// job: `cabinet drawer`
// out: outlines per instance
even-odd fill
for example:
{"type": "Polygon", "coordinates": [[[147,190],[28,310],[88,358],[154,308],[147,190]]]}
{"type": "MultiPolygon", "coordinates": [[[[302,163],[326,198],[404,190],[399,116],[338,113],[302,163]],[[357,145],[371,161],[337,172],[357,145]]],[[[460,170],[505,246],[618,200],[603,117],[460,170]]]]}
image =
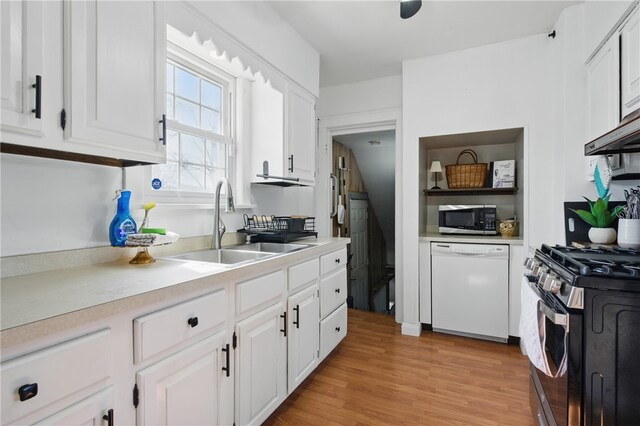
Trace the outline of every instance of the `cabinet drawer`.
{"type": "Polygon", "coordinates": [[[201,334],[225,323],[227,319],[227,294],[224,288],[220,290],[138,318],[134,319],[134,362],[139,363],[169,348],[180,344],[197,335],[201,334]]]}
{"type": "Polygon", "coordinates": [[[347,272],[345,267],[344,267],[321,279],[320,286],[320,317],[322,318],[346,301],[347,293],[347,272]]]}
{"type": "Polygon", "coordinates": [[[319,259],[316,258],[300,264],[290,267],[288,272],[289,292],[309,282],[317,279],[319,275],[319,259]]]}
{"type": "Polygon", "coordinates": [[[337,345],[346,335],[347,331],[347,307],[346,302],[343,304],[320,323],[320,349],[321,359],[325,358],[337,345]]]}
{"type": "Polygon", "coordinates": [[[283,270],[269,274],[247,281],[238,284],[236,288],[236,315],[240,315],[251,309],[280,296],[285,292],[285,276],[283,270]]]}
{"type": "Polygon", "coordinates": [[[69,399],[79,391],[84,390],[83,394],[79,394],[69,401],[64,401],[69,405],[79,400],[92,390],[90,386],[104,381],[111,376],[111,359],[110,330],[103,330],[4,362],[0,365],[1,386],[2,422],[7,425],[27,415],[64,399],[69,399]],[[34,389],[35,395],[23,401],[20,400],[20,389],[26,385],[37,385],[37,393],[34,389]]]}
{"type": "Polygon", "coordinates": [[[321,268],[321,275],[324,275],[342,266],[346,265],[347,261],[347,252],[346,247],[337,251],[321,256],[320,260],[321,268]]]}

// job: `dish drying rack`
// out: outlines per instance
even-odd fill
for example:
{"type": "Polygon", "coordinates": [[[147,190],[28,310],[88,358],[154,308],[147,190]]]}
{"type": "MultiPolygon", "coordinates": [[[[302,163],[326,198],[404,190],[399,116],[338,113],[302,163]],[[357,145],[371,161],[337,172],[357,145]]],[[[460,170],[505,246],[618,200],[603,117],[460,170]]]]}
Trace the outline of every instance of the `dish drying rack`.
{"type": "Polygon", "coordinates": [[[254,215],[250,218],[247,214],[243,214],[244,228],[238,229],[237,232],[245,233],[250,237],[252,242],[273,242],[286,243],[303,238],[312,237],[317,237],[317,233],[315,230],[315,217],[278,216],[254,215]]]}

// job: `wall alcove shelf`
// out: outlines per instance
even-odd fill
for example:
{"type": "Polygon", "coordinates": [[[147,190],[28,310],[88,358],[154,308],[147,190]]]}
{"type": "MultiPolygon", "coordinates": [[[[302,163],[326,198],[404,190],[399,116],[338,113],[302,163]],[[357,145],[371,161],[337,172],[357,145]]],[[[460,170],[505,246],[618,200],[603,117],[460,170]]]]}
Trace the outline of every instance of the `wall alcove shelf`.
{"type": "Polygon", "coordinates": [[[463,188],[461,189],[429,189],[423,190],[425,196],[429,196],[452,195],[512,195],[517,192],[518,188],[463,188]]]}

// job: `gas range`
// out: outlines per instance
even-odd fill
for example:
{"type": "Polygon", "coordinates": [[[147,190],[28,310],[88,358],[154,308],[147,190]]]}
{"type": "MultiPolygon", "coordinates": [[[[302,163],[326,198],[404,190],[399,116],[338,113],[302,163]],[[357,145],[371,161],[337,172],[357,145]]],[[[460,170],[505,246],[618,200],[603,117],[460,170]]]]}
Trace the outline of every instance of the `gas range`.
{"type": "Polygon", "coordinates": [[[543,245],[535,251],[535,256],[525,262],[526,271],[523,285],[530,285],[539,297],[541,328],[544,332],[544,355],[553,371],[558,371],[564,356],[567,360],[566,372],[551,377],[531,365],[531,386],[530,401],[534,417],[548,425],[584,426],[593,424],[608,425],[636,424],[640,416],[640,407],[637,403],[637,397],[640,393],[640,370],[637,363],[637,355],[640,351],[640,250],[613,247],[574,247],[543,245]]]}
{"type": "Polygon", "coordinates": [[[640,292],[640,250],[634,249],[603,247],[592,247],[580,248],[557,245],[553,246],[544,244],[536,252],[533,259],[528,259],[525,265],[529,271],[528,275],[537,281],[541,290],[545,290],[554,294],[569,308],[582,308],[582,288],[640,292]]]}

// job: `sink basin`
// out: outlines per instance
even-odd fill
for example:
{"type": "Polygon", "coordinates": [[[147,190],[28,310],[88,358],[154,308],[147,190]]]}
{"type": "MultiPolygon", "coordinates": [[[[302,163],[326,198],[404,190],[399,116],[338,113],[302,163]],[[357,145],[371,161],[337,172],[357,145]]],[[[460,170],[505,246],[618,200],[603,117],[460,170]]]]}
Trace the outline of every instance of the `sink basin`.
{"type": "Polygon", "coordinates": [[[303,249],[309,247],[308,245],[302,244],[281,243],[263,242],[256,243],[244,244],[234,246],[226,247],[222,250],[228,250],[246,252],[251,252],[268,253],[272,254],[277,253],[287,253],[303,249]]]}
{"type": "Polygon", "coordinates": [[[233,265],[256,260],[270,256],[271,256],[275,253],[269,253],[254,251],[244,251],[225,249],[220,249],[218,250],[203,250],[170,257],[174,259],[193,260],[198,261],[216,263],[227,265],[233,265]]]}

